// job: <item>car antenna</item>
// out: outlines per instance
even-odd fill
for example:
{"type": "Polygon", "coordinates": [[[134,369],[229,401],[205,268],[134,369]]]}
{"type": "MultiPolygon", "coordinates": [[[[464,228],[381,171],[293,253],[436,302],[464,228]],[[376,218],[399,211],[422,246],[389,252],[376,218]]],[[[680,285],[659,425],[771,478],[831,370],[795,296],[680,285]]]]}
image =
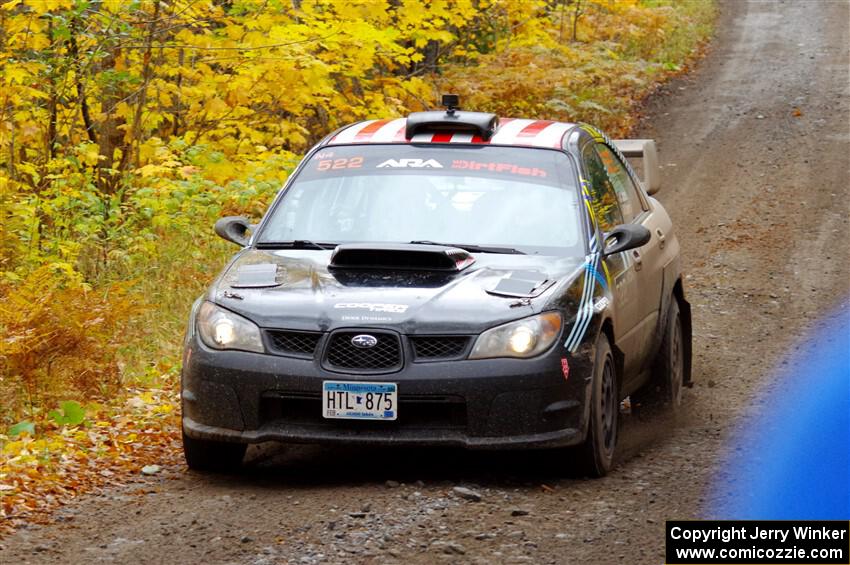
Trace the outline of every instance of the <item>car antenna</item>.
{"type": "Polygon", "coordinates": [[[441,103],[446,109],[446,114],[450,116],[454,116],[456,110],[460,109],[459,106],[459,95],[455,94],[443,94],[441,98],[441,103]]]}

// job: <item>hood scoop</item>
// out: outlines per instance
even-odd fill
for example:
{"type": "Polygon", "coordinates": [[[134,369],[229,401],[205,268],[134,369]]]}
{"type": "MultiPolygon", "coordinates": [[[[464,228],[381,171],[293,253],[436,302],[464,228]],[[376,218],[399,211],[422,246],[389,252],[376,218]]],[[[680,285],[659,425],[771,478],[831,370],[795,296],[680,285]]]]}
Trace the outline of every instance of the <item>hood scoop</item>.
{"type": "Polygon", "coordinates": [[[329,267],[333,269],[369,269],[392,270],[415,270],[426,271],[459,272],[473,264],[475,260],[467,251],[458,248],[436,245],[414,244],[354,243],[339,245],[333,253],[329,267]]]}

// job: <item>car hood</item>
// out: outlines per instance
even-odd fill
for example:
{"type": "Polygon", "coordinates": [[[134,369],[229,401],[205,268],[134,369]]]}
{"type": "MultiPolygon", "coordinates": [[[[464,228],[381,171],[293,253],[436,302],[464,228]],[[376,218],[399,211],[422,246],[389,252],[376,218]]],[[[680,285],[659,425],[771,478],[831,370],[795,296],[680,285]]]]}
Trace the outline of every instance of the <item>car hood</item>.
{"type": "Polygon", "coordinates": [[[404,333],[478,333],[497,324],[521,318],[556,306],[552,301],[582,270],[583,258],[524,255],[475,254],[475,263],[459,272],[393,271],[369,269],[350,270],[329,268],[331,251],[247,249],[236,255],[210,289],[207,299],[252,320],[261,327],[327,331],[344,327],[389,327],[404,333]]]}

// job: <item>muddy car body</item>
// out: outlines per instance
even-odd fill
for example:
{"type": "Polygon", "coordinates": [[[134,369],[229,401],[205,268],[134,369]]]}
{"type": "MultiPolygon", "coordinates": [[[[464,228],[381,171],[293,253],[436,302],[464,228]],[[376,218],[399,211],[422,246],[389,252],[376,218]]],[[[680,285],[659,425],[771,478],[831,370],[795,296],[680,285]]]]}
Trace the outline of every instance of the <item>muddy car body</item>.
{"type": "Polygon", "coordinates": [[[632,394],[678,406],[682,387],[690,379],[690,315],[682,284],[678,242],[666,211],[650,194],[659,188],[654,144],[647,140],[612,141],[591,126],[535,120],[512,120],[452,108],[390,120],[374,120],[351,125],[325,138],[305,156],[257,227],[238,217],[219,220],[217,233],[243,246],[192,310],[186,338],[182,383],[184,448],[190,468],[220,468],[241,462],[246,444],[267,441],[399,445],[446,445],[470,448],[562,448],[593,476],[607,473],[614,457],[620,400],[632,394]],[[630,167],[628,157],[643,158],[643,181],[630,167]]]}

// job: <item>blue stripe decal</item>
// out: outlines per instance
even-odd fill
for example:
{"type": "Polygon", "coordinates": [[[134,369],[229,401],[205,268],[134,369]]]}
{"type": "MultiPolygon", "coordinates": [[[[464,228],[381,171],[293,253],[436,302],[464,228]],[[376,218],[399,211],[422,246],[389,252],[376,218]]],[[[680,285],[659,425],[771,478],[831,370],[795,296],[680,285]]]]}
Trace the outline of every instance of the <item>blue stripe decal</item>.
{"type": "Polygon", "coordinates": [[[588,272],[598,281],[603,288],[607,290],[608,286],[604,276],[594,266],[589,263],[587,263],[585,267],[588,272]]]}
{"type": "MultiPolygon", "coordinates": [[[[583,282],[582,296],[576,314],[576,318],[570,333],[565,343],[565,347],[571,352],[574,352],[581,337],[578,332],[585,312],[584,306],[588,300],[587,297],[588,295],[592,296],[590,278],[585,267],[583,282]]],[[[590,265],[591,256],[587,256],[586,265],[590,265]]]]}
{"type": "Polygon", "coordinates": [[[606,278],[600,273],[601,255],[596,233],[596,223],[590,203],[591,201],[587,181],[581,177],[581,184],[583,197],[586,202],[586,208],[588,216],[588,239],[590,252],[585,261],[583,287],[581,299],[577,310],[574,324],[564,344],[566,349],[571,353],[575,352],[582,341],[590,325],[594,312],[593,305],[596,282],[604,289],[608,288],[606,278]]]}

